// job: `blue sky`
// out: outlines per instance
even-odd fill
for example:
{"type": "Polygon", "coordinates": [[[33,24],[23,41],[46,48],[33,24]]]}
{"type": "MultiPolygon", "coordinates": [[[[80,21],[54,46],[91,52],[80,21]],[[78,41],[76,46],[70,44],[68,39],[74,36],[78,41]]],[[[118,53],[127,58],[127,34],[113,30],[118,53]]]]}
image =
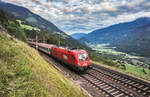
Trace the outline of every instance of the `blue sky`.
{"type": "Polygon", "coordinates": [[[131,21],[136,19],[137,18],[142,17],[146,17],[144,16],[150,17],[150,0],[1,0],[3,1],[19,5],[27,8],[33,12],[39,15],[55,24],[59,28],[68,34],[79,33],[88,33],[92,31],[97,29],[106,27],[114,24],[118,24],[118,23],[131,21]]]}

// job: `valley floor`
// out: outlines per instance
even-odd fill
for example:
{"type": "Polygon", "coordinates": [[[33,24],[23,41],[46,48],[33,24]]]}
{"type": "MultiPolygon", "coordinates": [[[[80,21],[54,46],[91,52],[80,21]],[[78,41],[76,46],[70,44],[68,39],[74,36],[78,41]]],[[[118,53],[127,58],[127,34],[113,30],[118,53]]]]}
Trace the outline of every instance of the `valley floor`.
{"type": "Polygon", "coordinates": [[[122,52],[117,51],[116,52],[115,47],[109,47],[109,45],[107,44],[100,44],[96,45],[88,44],[93,50],[96,50],[97,54],[104,58],[105,59],[120,65],[121,67],[122,65],[122,68],[114,66],[109,65],[109,63],[107,64],[104,63],[100,61],[98,63],[102,64],[106,64],[104,66],[109,66],[111,68],[115,68],[117,70],[122,71],[128,74],[128,73],[140,78],[147,80],[150,80],[150,58],[142,57],[139,56],[135,54],[133,55],[122,52]]]}

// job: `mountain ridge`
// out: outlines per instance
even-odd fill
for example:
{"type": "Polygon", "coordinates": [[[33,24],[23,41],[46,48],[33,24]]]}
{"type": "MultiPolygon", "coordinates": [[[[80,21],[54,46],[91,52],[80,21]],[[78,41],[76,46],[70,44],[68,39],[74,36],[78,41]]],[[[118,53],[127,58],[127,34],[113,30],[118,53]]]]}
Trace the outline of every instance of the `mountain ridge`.
{"type": "Polygon", "coordinates": [[[150,55],[147,54],[145,50],[144,52],[143,49],[146,49],[148,53],[149,51],[149,46],[145,46],[150,44],[147,43],[150,43],[150,24],[150,18],[148,17],[142,17],[130,22],[127,22],[113,25],[102,29],[98,29],[88,34],[84,37],[81,38],[81,43],[86,44],[86,42],[94,44],[109,44],[109,46],[115,46],[116,48],[116,50],[122,51],[130,53],[136,53],[142,56],[150,57],[150,55]]]}
{"type": "MultiPolygon", "coordinates": [[[[37,26],[42,29],[45,27],[40,27],[38,24],[34,23],[35,22],[36,21],[33,20],[34,21],[34,22],[33,22],[26,19],[29,17],[27,16],[32,17],[32,16],[35,17],[37,19],[36,22],[37,22],[38,21],[39,23],[42,19],[42,21],[47,23],[45,24],[48,25],[52,28],[54,28],[52,29],[57,31],[64,32],[62,31],[54,25],[54,24],[47,20],[36,14],[32,12],[28,9],[21,6],[16,5],[9,3],[0,1],[0,8],[1,8],[6,11],[10,13],[11,13],[17,17],[18,17],[29,22],[32,26],[37,26]]],[[[42,22],[41,23],[42,25],[42,22]]]]}

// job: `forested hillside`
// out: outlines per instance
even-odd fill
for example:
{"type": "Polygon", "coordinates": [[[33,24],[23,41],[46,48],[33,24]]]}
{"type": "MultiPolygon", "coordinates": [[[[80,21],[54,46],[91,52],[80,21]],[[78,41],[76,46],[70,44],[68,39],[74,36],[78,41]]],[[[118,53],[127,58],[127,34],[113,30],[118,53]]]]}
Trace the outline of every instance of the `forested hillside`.
{"type": "MultiPolygon", "coordinates": [[[[8,33],[13,36],[23,41],[27,41],[27,39],[34,39],[35,41],[36,37],[37,34],[37,41],[42,42],[44,42],[58,45],[59,41],[60,43],[60,45],[63,46],[74,46],[69,44],[71,43],[68,43],[68,41],[61,38],[60,39],[56,36],[41,29],[31,26],[25,21],[21,20],[10,14],[0,9],[0,25],[6,29],[7,29],[8,33]]],[[[80,44],[79,47],[82,47],[80,44]]],[[[73,45],[76,46],[78,45],[73,45]]]]}

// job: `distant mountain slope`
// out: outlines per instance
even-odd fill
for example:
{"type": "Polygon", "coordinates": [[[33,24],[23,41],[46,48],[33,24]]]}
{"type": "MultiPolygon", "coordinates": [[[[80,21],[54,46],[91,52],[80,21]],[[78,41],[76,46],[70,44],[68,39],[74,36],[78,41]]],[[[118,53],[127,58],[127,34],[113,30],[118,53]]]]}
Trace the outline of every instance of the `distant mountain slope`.
{"type": "Polygon", "coordinates": [[[76,39],[79,39],[87,35],[88,34],[82,33],[74,33],[76,34],[72,34],[71,36],[76,39]]]}
{"type": "Polygon", "coordinates": [[[150,55],[147,54],[147,52],[150,52],[149,46],[150,44],[150,18],[146,17],[142,17],[130,22],[122,23],[110,26],[110,27],[105,28],[96,30],[90,33],[83,38],[85,40],[81,40],[82,42],[83,43],[88,42],[94,44],[98,44],[107,43],[111,45],[109,46],[114,46],[118,47],[115,49],[122,51],[124,51],[130,53],[135,53],[139,54],[143,56],[149,56],[150,58],[150,55]],[[86,40],[88,41],[85,41],[86,40]]]}
{"type": "Polygon", "coordinates": [[[38,15],[35,14],[30,11],[26,8],[19,6],[8,3],[0,2],[0,8],[1,8],[10,13],[28,22],[33,26],[35,26],[39,28],[46,29],[52,33],[56,31],[57,32],[62,32],[61,30],[57,28],[54,24],[44,19],[38,15]]]}
{"type": "Polygon", "coordinates": [[[88,34],[86,37],[91,43],[99,44],[100,43],[106,43],[115,44],[121,40],[127,38],[133,39],[132,38],[132,32],[138,28],[143,26],[149,23],[150,22],[150,18],[144,17],[131,22],[122,23],[110,26],[110,27],[105,28],[96,30],[88,34]]]}
{"type": "Polygon", "coordinates": [[[59,39],[55,36],[50,33],[46,32],[41,29],[37,28],[25,23],[25,22],[21,20],[16,18],[15,16],[0,9],[0,27],[4,28],[8,31],[5,32],[7,32],[14,37],[25,42],[28,40],[26,39],[36,39],[36,35],[38,37],[37,40],[39,42],[44,42],[53,44],[58,45],[59,42],[61,46],[69,46],[69,45],[66,40],[61,39],[61,38],[59,39]]]}
{"type": "Polygon", "coordinates": [[[119,43],[114,46],[118,47],[116,49],[120,51],[131,53],[135,53],[142,56],[149,57],[150,57],[150,23],[147,24],[142,26],[135,29],[132,33],[132,37],[130,36],[132,38],[126,38],[122,39],[119,43]]]}
{"type": "Polygon", "coordinates": [[[67,43],[71,46],[81,46],[81,44],[70,36],[65,33],[58,28],[52,23],[51,22],[44,19],[38,15],[35,14],[30,11],[26,8],[19,6],[8,3],[5,3],[0,1],[0,8],[1,8],[6,11],[14,15],[20,19],[21,19],[25,21],[31,25],[38,28],[45,30],[45,31],[54,35],[58,37],[59,37],[60,34],[60,38],[66,41],[70,41],[67,43]]]}

